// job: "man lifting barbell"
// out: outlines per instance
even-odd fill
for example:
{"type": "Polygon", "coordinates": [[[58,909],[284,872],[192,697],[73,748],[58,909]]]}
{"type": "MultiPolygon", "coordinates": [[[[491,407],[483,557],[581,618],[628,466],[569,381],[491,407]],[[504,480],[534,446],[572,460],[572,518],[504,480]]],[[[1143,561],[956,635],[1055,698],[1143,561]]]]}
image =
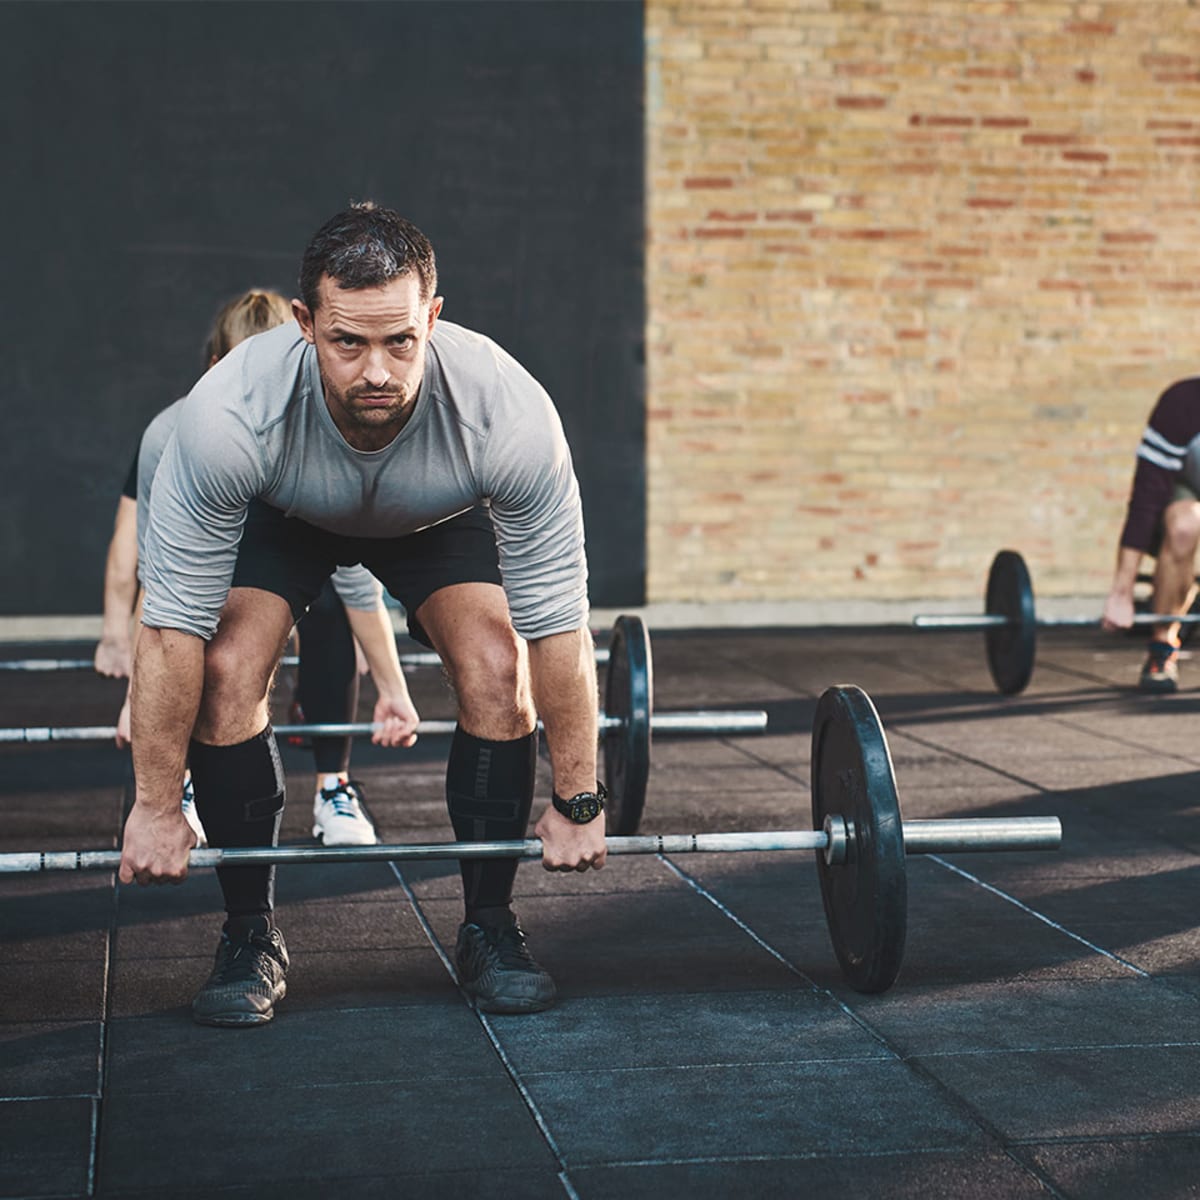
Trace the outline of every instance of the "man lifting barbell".
{"type": "Polygon", "coordinates": [[[1138,685],[1143,692],[1172,693],[1178,686],[1179,625],[1169,618],[1186,613],[1194,595],[1196,550],[1200,544],[1200,377],[1177,382],[1163,392],[1152,411],[1137,452],[1137,461],[1111,588],[1103,610],[1103,626],[1111,631],[1129,628],[1133,624],[1134,602],[1133,594],[1142,554],[1154,554],[1152,612],[1165,616],[1162,624],[1154,625],[1138,685]]]}
{"type": "MultiPolygon", "coordinates": [[[[361,203],[327,221],[304,251],[295,323],[250,339],[207,373],[188,396],[155,478],[145,548],[143,625],[134,665],[132,720],[137,795],[125,827],[120,878],[125,882],[177,882],[185,876],[192,837],[180,814],[176,789],[185,756],[190,759],[200,815],[214,847],[275,843],[283,804],[283,776],[266,709],[270,681],[291,627],[336,565],[363,562],[405,606],[412,635],[439,652],[455,689],[460,717],[446,769],[448,806],[456,836],[466,841],[523,837],[532,805],[537,755],[536,718],[543,718],[555,795],[536,825],[547,869],[585,870],[605,863],[603,791],[596,781],[597,711],[579,492],[558,415],[537,382],[488,338],[439,320],[434,252],[423,234],[393,211],[361,203]]],[[[202,1023],[237,1026],[267,1022],[286,989],[287,952],[274,920],[271,866],[221,869],[227,916],[212,974],[193,1002],[193,1017],[202,1023]]],[[[466,912],[455,951],[460,980],[479,1008],[494,1012],[535,1012],[554,1003],[555,984],[530,954],[511,907],[514,862],[462,860],[466,912]]],[[[386,744],[411,743],[415,726],[406,710],[383,722],[386,744]]]]}

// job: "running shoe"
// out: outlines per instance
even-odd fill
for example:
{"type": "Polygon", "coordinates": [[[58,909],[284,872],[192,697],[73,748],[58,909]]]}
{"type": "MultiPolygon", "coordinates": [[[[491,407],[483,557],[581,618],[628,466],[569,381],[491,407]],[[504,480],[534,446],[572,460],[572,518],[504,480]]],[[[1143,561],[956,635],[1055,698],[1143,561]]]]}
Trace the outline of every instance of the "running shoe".
{"type": "Polygon", "coordinates": [[[264,918],[241,930],[223,931],[216,953],[213,972],[193,1000],[192,1013],[194,1021],[205,1026],[240,1027],[263,1024],[273,1019],[274,1005],[286,995],[286,975],[289,959],[281,932],[264,918]]]}
{"type": "Polygon", "coordinates": [[[515,916],[509,913],[509,922],[494,926],[463,922],[458,932],[455,959],[460,983],[478,1010],[498,1014],[518,1014],[542,1011],[552,1006],[556,998],[556,987],[552,978],[533,958],[527,947],[524,934],[515,916]]]}
{"type": "Polygon", "coordinates": [[[327,845],[374,845],[379,841],[374,825],[364,810],[361,785],[353,781],[342,780],[338,775],[326,775],[314,798],[313,835],[327,845]]]}
{"type": "Polygon", "coordinates": [[[1178,666],[1179,648],[1173,644],[1157,640],[1149,642],[1147,657],[1142,669],[1139,681],[1139,691],[1158,694],[1174,693],[1178,688],[1178,666]]]}

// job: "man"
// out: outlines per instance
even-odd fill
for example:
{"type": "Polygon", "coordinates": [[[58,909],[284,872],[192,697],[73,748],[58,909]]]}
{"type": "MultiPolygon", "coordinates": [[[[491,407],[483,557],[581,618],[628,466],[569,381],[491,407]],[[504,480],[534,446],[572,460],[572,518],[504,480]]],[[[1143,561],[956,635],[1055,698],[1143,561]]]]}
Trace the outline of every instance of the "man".
{"type": "Polygon", "coordinates": [[[1142,554],[1156,554],[1151,611],[1165,616],[1162,624],[1154,625],[1138,687],[1152,693],[1173,693],[1178,687],[1179,624],[1168,618],[1186,613],[1194,595],[1195,558],[1200,539],[1200,379],[1188,379],[1173,384],[1158,399],[1140,443],[1126,519],[1119,542],[1117,563],[1103,615],[1103,626],[1110,630],[1130,628],[1134,616],[1133,591],[1142,554]]]}
{"type": "MultiPolygon", "coordinates": [[[[137,797],[125,826],[121,880],[173,882],[185,877],[190,838],[172,794],[186,754],[191,763],[198,807],[213,846],[273,843],[283,802],[283,781],[266,711],[269,682],[290,628],[336,564],[362,562],[405,606],[412,635],[439,652],[456,692],[459,716],[447,767],[447,805],[456,837],[465,840],[521,838],[531,810],[537,755],[537,714],[543,718],[555,795],[537,823],[546,869],[585,870],[605,863],[603,794],[596,780],[597,711],[579,491],[559,418],[538,383],[490,339],[439,320],[435,256],[424,234],[393,211],[361,203],[327,221],[304,251],[294,324],[251,338],[210,371],[189,395],[155,477],[146,542],[144,627],[136,651],[132,713],[137,797]]],[[[212,974],[193,1002],[193,1018],[205,1024],[242,1025],[266,1022],[286,989],[287,950],[272,917],[273,875],[269,867],[222,870],[227,917],[212,974]]],[[[462,861],[465,912],[455,952],[460,981],[479,1007],[490,1012],[536,1012],[554,1003],[555,984],[530,954],[511,907],[515,860],[462,861]]],[[[391,744],[413,741],[410,709],[388,709],[381,695],[380,738],[391,744]]]]}

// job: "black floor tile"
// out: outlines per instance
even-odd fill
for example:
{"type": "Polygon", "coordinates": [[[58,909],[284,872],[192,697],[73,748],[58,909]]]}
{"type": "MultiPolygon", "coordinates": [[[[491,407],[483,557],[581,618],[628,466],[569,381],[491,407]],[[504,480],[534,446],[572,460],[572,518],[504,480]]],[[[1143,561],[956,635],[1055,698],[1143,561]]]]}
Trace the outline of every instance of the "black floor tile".
{"type": "Polygon", "coordinates": [[[470,1089],[470,1103],[464,1103],[462,1080],[437,1076],[421,1080],[377,1084],[266,1088],[230,1093],[217,1102],[211,1092],[174,1092],[168,1104],[161,1093],[115,1095],[105,1101],[99,1169],[105,1192],[160,1186],[163,1180],[186,1180],[193,1189],[215,1188],[232,1182],[278,1186],[285,1180],[332,1181],[357,1176],[390,1177],[414,1172],[552,1169],[555,1164],[532,1118],[509,1080],[477,1080],[470,1089]]]}
{"type": "Polygon", "coordinates": [[[0,1102],[0,1197],[85,1196],[88,1187],[95,1102],[82,1098],[0,1102]]]}
{"type": "Polygon", "coordinates": [[[92,1095],[97,1094],[99,1089],[102,1028],[97,1022],[48,1023],[0,1024],[0,1099],[92,1095]]]}
{"type": "Polygon", "coordinates": [[[849,1154],[805,1158],[782,1155],[769,1161],[703,1161],[692,1163],[578,1168],[569,1174],[581,1200],[659,1200],[663,1197],[687,1197],[691,1200],[728,1200],[732,1197],[753,1197],[765,1200],[795,1200],[799,1197],[885,1197],[889,1200],[964,1200],[969,1197],[986,1197],[990,1200],[1042,1200],[1047,1192],[1034,1175],[1002,1153],[977,1151],[972,1153],[921,1152],[859,1157],[849,1154]]]}
{"type": "Polygon", "coordinates": [[[1110,1197],[1136,1197],[1140,1200],[1183,1200],[1200,1197],[1200,1136],[1185,1136],[1127,1139],[1019,1147],[1016,1154],[1030,1162],[1051,1181],[1060,1194],[1070,1200],[1099,1200],[1110,1197]]]}
{"type": "Polygon", "coordinates": [[[273,1087],[315,1087],[435,1078],[502,1080],[505,1072],[477,1018],[455,994],[443,1004],[346,1010],[283,1012],[270,1025],[248,1030],[216,1029],[170,1016],[115,1020],[109,1026],[109,1069],[105,1092],[108,1097],[144,1093],[261,1091],[273,1087]]]}
{"type": "Polygon", "coordinates": [[[938,1092],[896,1061],[861,1060],[831,1063],[574,1072],[526,1075],[526,1086],[550,1126],[568,1167],[614,1162],[672,1161],[713,1156],[718,1147],[734,1147],[745,1157],[766,1157],[952,1149],[981,1145],[984,1135],[938,1092]]]}
{"type": "Polygon", "coordinates": [[[519,1073],[557,1070],[568,1064],[575,1070],[695,1066],[710,1064],[795,1063],[856,1058],[892,1058],[891,1052],[827,996],[811,990],[798,979],[793,990],[570,998],[535,1019],[497,1018],[493,1023],[507,1055],[519,1073]]]}
{"type": "Polygon", "coordinates": [[[975,1055],[928,1057],[915,1060],[1008,1139],[1043,1140],[1063,1138],[1118,1138],[1125,1135],[1193,1133],[1200,1128],[1200,1095],[1194,1083],[1200,1070],[1200,1043],[1170,1047],[1148,1046],[991,1054],[984,1061],[975,1055]]]}
{"type": "Polygon", "coordinates": [[[103,1018],[106,971],[105,960],[46,960],[7,964],[0,972],[0,1023],[98,1021],[103,1018]]]}

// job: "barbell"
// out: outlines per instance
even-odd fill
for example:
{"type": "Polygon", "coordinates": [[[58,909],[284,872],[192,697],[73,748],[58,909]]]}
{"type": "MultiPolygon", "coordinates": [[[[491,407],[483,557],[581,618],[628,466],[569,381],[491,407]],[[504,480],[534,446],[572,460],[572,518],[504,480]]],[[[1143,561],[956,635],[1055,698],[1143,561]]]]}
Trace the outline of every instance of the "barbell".
{"type": "MultiPolygon", "coordinates": [[[[31,672],[51,672],[89,670],[94,669],[94,659],[57,658],[0,659],[0,671],[31,672]]],[[[441,665],[442,658],[434,651],[414,651],[399,654],[399,661],[403,667],[420,667],[441,665]]],[[[595,660],[598,665],[607,664],[609,657],[609,649],[598,646],[595,651],[595,660]]],[[[280,666],[292,667],[299,666],[300,656],[288,655],[280,659],[280,666]]]]}
{"type": "MultiPolygon", "coordinates": [[[[1002,550],[993,558],[986,585],[984,614],[921,614],[913,618],[913,625],[922,630],[983,630],[988,667],[997,689],[1005,695],[1017,694],[1026,687],[1032,675],[1036,654],[1036,632],[1038,628],[1072,627],[1077,628],[1101,628],[1101,618],[1086,616],[1040,618],[1036,615],[1031,577],[1023,557],[1016,551],[1002,550]]],[[[1132,618],[1135,626],[1200,623],[1200,614],[1168,614],[1138,613],[1132,618]]]]}
{"type": "MultiPolygon", "coordinates": [[[[1056,816],[903,821],[886,737],[874,705],[864,691],[850,684],[827,688],[818,702],[812,737],[812,829],[756,832],[672,834],[609,837],[606,842],[611,855],[799,851],[814,851],[828,928],[836,957],[849,984],[859,992],[876,993],[887,990],[898,976],[906,943],[907,913],[906,857],[910,854],[1052,850],[1061,845],[1061,824],[1056,816]]],[[[540,839],[491,842],[461,842],[335,847],[299,846],[192,850],[189,862],[193,868],[358,861],[397,861],[500,858],[533,859],[543,853],[540,839]]],[[[0,854],[0,874],[118,869],[122,854],[114,850],[9,852],[0,854]]]]}
{"type": "MultiPolygon", "coordinates": [[[[767,713],[760,710],[703,710],[653,713],[653,673],[649,634],[640,616],[619,615],[612,632],[605,688],[605,711],[599,714],[599,729],[604,760],[604,773],[609,795],[609,826],[617,835],[635,835],[641,822],[648,782],[652,733],[682,736],[711,736],[759,734],[767,728],[767,713]]],[[[0,743],[98,742],[114,740],[117,728],[108,726],[53,727],[0,727],[0,743]]],[[[322,724],[278,724],[273,731],[280,737],[351,737],[372,735],[378,727],[369,723],[330,723],[322,724]]],[[[453,734],[458,724],[452,720],[420,721],[416,731],[420,737],[453,734]]]]}

